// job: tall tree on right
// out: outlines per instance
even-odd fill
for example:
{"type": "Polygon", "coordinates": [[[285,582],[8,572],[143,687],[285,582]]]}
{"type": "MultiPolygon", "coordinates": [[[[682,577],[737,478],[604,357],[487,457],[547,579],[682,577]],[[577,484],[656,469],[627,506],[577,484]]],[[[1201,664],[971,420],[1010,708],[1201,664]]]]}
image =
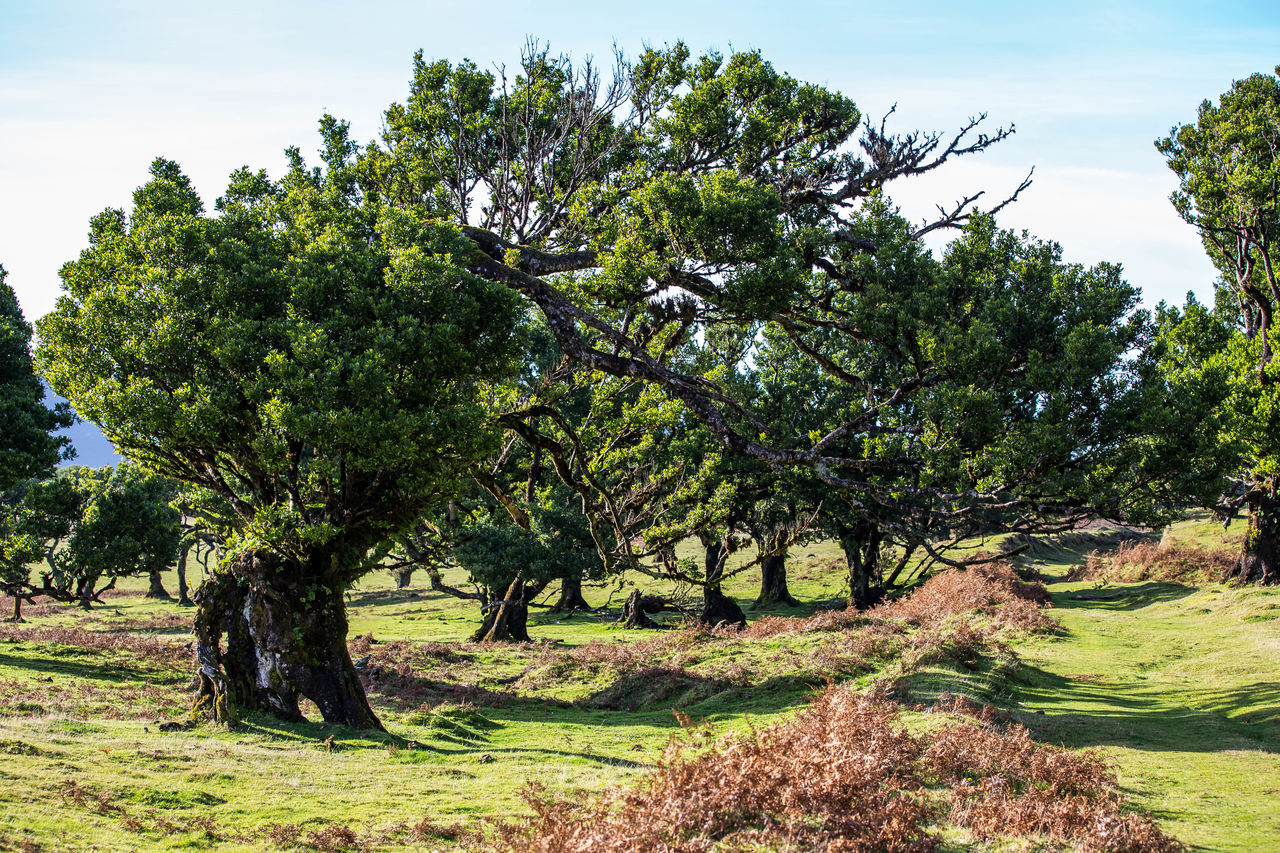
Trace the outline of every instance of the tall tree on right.
{"type": "Polygon", "coordinates": [[[1171,199],[1181,218],[1197,228],[1234,304],[1225,307],[1241,336],[1226,348],[1233,371],[1232,392],[1223,403],[1233,408],[1233,444],[1240,449],[1235,472],[1226,478],[1227,492],[1220,506],[1230,516],[1246,508],[1249,525],[1235,576],[1240,582],[1273,583],[1280,581],[1280,447],[1275,428],[1280,410],[1280,368],[1275,363],[1276,341],[1275,314],[1280,302],[1280,78],[1262,72],[1233,83],[1216,104],[1207,100],[1200,105],[1196,122],[1178,126],[1155,144],[1181,182],[1171,199]]]}

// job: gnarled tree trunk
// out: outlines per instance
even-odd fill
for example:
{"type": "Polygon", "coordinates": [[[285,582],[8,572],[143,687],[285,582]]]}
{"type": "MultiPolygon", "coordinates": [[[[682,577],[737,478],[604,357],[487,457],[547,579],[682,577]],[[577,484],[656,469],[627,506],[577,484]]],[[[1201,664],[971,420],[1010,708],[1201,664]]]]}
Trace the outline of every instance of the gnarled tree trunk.
{"type": "Polygon", "coordinates": [[[578,610],[591,610],[582,593],[582,584],[580,578],[563,578],[561,582],[559,598],[550,611],[556,613],[568,613],[578,610]]]}
{"type": "Polygon", "coordinates": [[[527,632],[528,602],[526,585],[518,574],[507,588],[502,600],[485,603],[484,620],[472,638],[473,642],[532,642],[527,632]]]}
{"type": "Polygon", "coordinates": [[[717,539],[703,535],[702,540],[705,551],[704,605],[698,621],[713,628],[723,624],[742,628],[746,623],[746,617],[740,606],[721,591],[721,585],[727,553],[723,544],[717,539]]]}
{"type": "Polygon", "coordinates": [[[1260,584],[1267,585],[1280,583],[1280,501],[1271,490],[1260,491],[1250,499],[1247,527],[1241,555],[1230,578],[1241,584],[1260,584]]]}
{"type": "Polygon", "coordinates": [[[187,540],[183,546],[176,565],[176,571],[179,595],[178,605],[184,607],[191,607],[193,603],[189,595],[189,588],[186,576],[186,562],[192,548],[191,540],[187,540]]]}
{"type": "Polygon", "coordinates": [[[624,604],[622,614],[617,624],[629,629],[654,629],[662,627],[650,618],[646,609],[646,597],[637,588],[630,593],[624,604]]]}
{"type": "Polygon", "coordinates": [[[787,582],[785,559],[786,561],[786,550],[767,556],[763,559],[761,591],[753,605],[754,609],[766,608],[780,605],[798,606],[799,602],[790,594],[787,582]]]}
{"type": "Polygon", "coordinates": [[[850,608],[865,609],[877,602],[883,593],[879,583],[878,564],[881,536],[876,525],[867,524],[848,529],[839,537],[846,556],[849,574],[850,590],[847,603],[850,608]]]}
{"type": "Polygon", "coordinates": [[[413,574],[417,566],[404,566],[397,569],[393,572],[397,589],[407,589],[410,585],[413,574]]]}
{"type": "Polygon", "coordinates": [[[384,730],[369,704],[346,647],[348,628],[342,590],[318,581],[299,565],[266,553],[249,553],[237,558],[231,573],[217,573],[197,592],[197,656],[201,670],[201,685],[196,702],[197,713],[207,707],[216,719],[234,723],[237,707],[268,712],[284,720],[303,720],[298,704],[300,696],[314,701],[324,720],[363,729],[384,730]],[[225,648],[218,642],[225,636],[225,648]]]}

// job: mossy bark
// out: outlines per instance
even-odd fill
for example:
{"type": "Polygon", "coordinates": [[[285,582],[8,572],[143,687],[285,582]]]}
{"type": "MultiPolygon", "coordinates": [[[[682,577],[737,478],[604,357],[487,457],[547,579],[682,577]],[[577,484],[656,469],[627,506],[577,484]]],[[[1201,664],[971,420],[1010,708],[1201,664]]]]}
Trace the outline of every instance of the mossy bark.
{"type": "Polygon", "coordinates": [[[303,720],[298,703],[302,696],[314,702],[325,721],[363,729],[384,730],[367,699],[346,647],[348,627],[341,587],[318,580],[304,566],[267,554],[244,554],[233,564],[231,573],[218,573],[197,592],[197,655],[201,669],[201,685],[196,702],[196,712],[209,711],[216,720],[233,723],[239,708],[268,712],[284,720],[303,720]],[[218,642],[225,636],[225,648],[218,642]]]}
{"type": "Polygon", "coordinates": [[[1241,555],[1230,578],[1240,584],[1252,584],[1271,585],[1280,583],[1280,502],[1272,488],[1261,491],[1250,500],[1247,526],[1241,555]]]}
{"type": "Polygon", "coordinates": [[[787,582],[786,567],[786,551],[764,557],[761,565],[762,575],[761,590],[753,606],[755,609],[772,607],[780,605],[798,606],[799,602],[790,594],[787,582]]]}
{"type": "Polygon", "coordinates": [[[878,562],[881,540],[880,532],[876,526],[868,524],[848,529],[841,534],[840,541],[847,560],[850,589],[847,603],[850,608],[867,609],[881,598],[883,593],[879,579],[878,562]]]}
{"type": "Polygon", "coordinates": [[[416,567],[412,566],[397,568],[393,573],[396,583],[397,589],[407,589],[410,585],[412,576],[416,567]]]}
{"type": "MultiPolygon", "coordinates": [[[[198,685],[192,713],[193,717],[210,719],[216,723],[233,726],[239,722],[240,714],[246,711],[275,712],[270,705],[262,701],[255,688],[253,678],[255,663],[245,610],[246,587],[235,577],[226,571],[217,571],[209,576],[195,591],[196,618],[193,633],[197,667],[198,685]]],[[[299,716],[295,703],[290,720],[299,716]]]]}

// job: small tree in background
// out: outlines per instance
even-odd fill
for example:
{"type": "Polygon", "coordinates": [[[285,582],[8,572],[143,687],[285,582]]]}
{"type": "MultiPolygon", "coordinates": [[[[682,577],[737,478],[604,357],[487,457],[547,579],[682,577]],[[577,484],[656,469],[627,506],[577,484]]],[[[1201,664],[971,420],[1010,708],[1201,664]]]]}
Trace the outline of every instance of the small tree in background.
{"type": "Polygon", "coordinates": [[[44,596],[88,609],[120,578],[155,574],[172,566],[177,555],[179,538],[178,513],[169,505],[175,493],[171,482],[127,464],[95,470],[77,466],[62,469],[53,479],[25,483],[11,509],[0,542],[3,590],[15,598],[14,620],[20,619],[20,601],[44,596]],[[31,580],[31,564],[43,562],[38,585],[31,580]]]}
{"type": "Polygon", "coordinates": [[[179,513],[170,505],[176,493],[172,482],[123,462],[113,469],[104,469],[108,475],[88,496],[82,515],[75,523],[64,548],[53,554],[53,579],[56,586],[73,593],[81,606],[87,609],[97,596],[96,585],[104,577],[112,587],[118,578],[157,574],[173,565],[178,555],[181,534],[179,513]]]}

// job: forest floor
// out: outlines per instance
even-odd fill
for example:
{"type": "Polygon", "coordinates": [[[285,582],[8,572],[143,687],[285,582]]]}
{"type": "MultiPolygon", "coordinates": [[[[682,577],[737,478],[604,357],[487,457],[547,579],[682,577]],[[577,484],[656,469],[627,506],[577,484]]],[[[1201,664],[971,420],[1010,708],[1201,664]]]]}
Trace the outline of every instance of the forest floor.
{"type": "MultiPolygon", "coordinates": [[[[1280,590],[1234,589],[1215,584],[1064,582],[1090,543],[1078,538],[1040,548],[1023,562],[1045,575],[1061,629],[1047,636],[1014,638],[1008,651],[976,661],[939,655],[906,659],[867,652],[854,661],[828,630],[738,638],[687,631],[639,632],[618,629],[596,614],[534,614],[531,644],[497,647],[464,642],[478,621],[474,606],[420,588],[395,590],[387,576],[372,576],[349,594],[353,656],[370,656],[370,699],[391,733],[375,736],[321,723],[291,725],[256,716],[232,732],[211,726],[162,731],[187,713],[191,675],[188,610],[142,597],[144,582],[130,582],[88,614],[53,605],[28,608],[26,624],[0,626],[0,850],[304,850],[459,849],[478,822],[528,813],[522,794],[531,781],[553,794],[578,797],[651,774],[672,738],[690,738],[673,709],[722,733],[745,732],[787,718],[810,702],[817,688],[834,681],[862,689],[891,684],[909,725],[928,725],[923,708],[957,693],[1009,712],[1041,741],[1074,749],[1098,748],[1115,769],[1128,803],[1195,850],[1280,850],[1280,590]]],[[[788,568],[793,593],[809,606],[748,615],[804,615],[838,598],[842,581],[837,548],[822,543],[793,550],[788,568]]],[[[1209,545],[1222,544],[1217,530],[1194,520],[1174,526],[1170,536],[1209,545]]],[[[615,588],[586,590],[589,602],[619,606],[633,580],[615,588]]],[[[725,587],[746,606],[754,598],[755,572],[746,572],[725,587]]],[[[1030,849],[1024,843],[986,848],[961,834],[948,836],[948,849],[1030,849]]]]}

